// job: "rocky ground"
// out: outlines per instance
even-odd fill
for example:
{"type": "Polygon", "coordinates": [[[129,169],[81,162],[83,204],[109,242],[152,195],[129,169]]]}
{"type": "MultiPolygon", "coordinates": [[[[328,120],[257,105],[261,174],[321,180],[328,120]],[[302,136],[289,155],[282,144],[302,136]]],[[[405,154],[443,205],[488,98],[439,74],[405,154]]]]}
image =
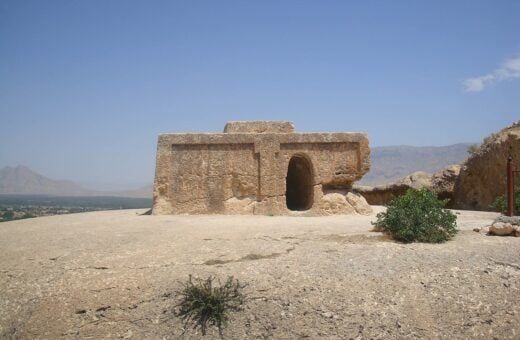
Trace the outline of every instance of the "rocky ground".
{"type": "MultiPolygon", "coordinates": [[[[247,285],[245,289],[248,299],[242,312],[232,314],[223,336],[228,339],[267,338],[280,339],[453,338],[520,339],[520,238],[484,236],[471,230],[490,224],[497,214],[478,212],[458,212],[458,224],[461,231],[454,240],[444,244],[402,244],[393,242],[380,233],[370,231],[375,216],[285,217],[253,216],[140,216],[135,209],[47,217],[10,222],[0,224],[0,338],[151,338],[192,339],[203,338],[198,330],[189,328],[184,331],[182,322],[172,314],[179,298],[176,293],[191,274],[204,278],[211,274],[223,279],[232,274],[247,285]]],[[[218,332],[212,328],[206,338],[218,338],[218,332]]]]}

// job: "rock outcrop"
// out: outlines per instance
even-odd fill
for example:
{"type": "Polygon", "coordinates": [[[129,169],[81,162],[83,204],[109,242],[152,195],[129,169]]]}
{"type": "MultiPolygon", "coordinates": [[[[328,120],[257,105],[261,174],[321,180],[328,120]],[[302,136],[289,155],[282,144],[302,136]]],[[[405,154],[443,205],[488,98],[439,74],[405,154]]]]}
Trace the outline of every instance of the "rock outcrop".
{"type": "Polygon", "coordinates": [[[455,207],[460,209],[479,210],[490,210],[492,204],[497,197],[504,194],[506,189],[506,169],[507,159],[510,155],[513,159],[514,167],[520,171],[520,121],[504,129],[487,137],[482,144],[468,159],[463,165],[454,187],[454,195],[455,207]]]}
{"type": "Polygon", "coordinates": [[[337,189],[324,193],[319,202],[319,210],[321,215],[342,214],[352,214],[356,213],[362,215],[370,215],[373,211],[371,207],[363,196],[358,193],[351,192],[346,189],[337,189]]]}
{"type": "Polygon", "coordinates": [[[440,199],[449,199],[448,207],[453,208],[471,210],[492,210],[491,205],[498,196],[505,194],[506,188],[506,167],[508,156],[512,157],[514,170],[520,170],[520,121],[487,137],[483,142],[462,165],[452,165],[432,175],[422,172],[416,172],[394,183],[375,187],[355,186],[354,190],[364,196],[369,204],[378,205],[385,205],[391,200],[404,194],[409,188],[427,188],[437,193],[440,199]]]}
{"type": "Polygon", "coordinates": [[[410,175],[409,175],[394,183],[372,187],[368,186],[354,186],[354,191],[362,195],[370,205],[385,205],[392,200],[404,194],[411,188],[418,189],[424,187],[431,187],[431,177],[432,175],[425,172],[416,172],[410,175]]]}
{"type": "Polygon", "coordinates": [[[513,236],[520,237],[520,217],[516,216],[512,217],[506,216],[500,216],[495,219],[491,225],[479,228],[475,228],[474,231],[483,233],[487,235],[500,236],[513,236]]]}
{"type": "Polygon", "coordinates": [[[395,183],[402,178],[418,171],[422,171],[430,173],[434,173],[452,164],[462,164],[469,156],[467,149],[473,145],[472,143],[460,143],[446,146],[408,146],[406,145],[371,147],[371,166],[370,171],[356,184],[368,186],[373,186],[391,183],[395,183]]]}
{"type": "Polygon", "coordinates": [[[354,191],[362,195],[370,205],[385,205],[395,198],[405,194],[410,189],[417,189],[426,188],[437,193],[440,199],[449,199],[451,204],[453,197],[454,184],[458,176],[460,169],[460,165],[451,165],[434,174],[430,174],[425,172],[416,172],[403,178],[397,182],[385,185],[372,187],[366,186],[354,186],[354,191]]]}
{"type": "Polygon", "coordinates": [[[434,174],[431,179],[431,190],[437,193],[438,197],[441,199],[449,199],[452,204],[454,203],[453,195],[455,184],[457,180],[460,173],[461,167],[460,165],[451,165],[447,167],[434,174]]]}

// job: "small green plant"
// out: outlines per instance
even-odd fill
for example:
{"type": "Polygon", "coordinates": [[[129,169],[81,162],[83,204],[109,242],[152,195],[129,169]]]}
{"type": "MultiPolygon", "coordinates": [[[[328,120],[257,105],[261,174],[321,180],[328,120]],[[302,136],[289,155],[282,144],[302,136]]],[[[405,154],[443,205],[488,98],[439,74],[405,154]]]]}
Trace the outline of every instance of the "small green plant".
{"type": "Polygon", "coordinates": [[[192,323],[194,324],[194,328],[200,327],[203,335],[206,334],[208,324],[218,327],[219,335],[223,339],[222,331],[226,324],[228,319],[228,312],[240,310],[245,300],[245,296],[241,290],[246,286],[240,284],[238,280],[233,278],[233,276],[229,276],[223,285],[219,280],[217,285],[215,285],[215,278],[211,276],[206,279],[195,279],[190,275],[188,281],[184,284],[184,288],[178,293],[181,297],[181,301],[178,305],[179,309],[177,315],[184,320],[185,327],[192,323]]]}
{"type": "Polygon", "coordinates": [[[30,213],[26,212],[20,217],[20,219],[35,218],[36,216],[30,213]]]}
{"type": "Polygon", "coordinates": [[[479,147],[479,145],[477,144],[472,144],[468,146],[467,151],[469,155],[473,155],[474,154],[478,151],[479,147]]]}
{"type": "Polygon", "coordinates": [[[483,142],[484,144],[488,144],[494,141],[499,135],[499,133],[491,133],[490,135],[485,138],[484,138],[483,142]]]}
{"type": "Polygon", "coordinates": [[[3,213],[3,219],[7,221],[13,220],[15,217],[15,215],[13,211],[7,211],[3,213]]]}
{"type": "Polygon", "coordinates": [[[452,212],[444,208],[448,200],[439,200],[436,194],[426,189],[417,190],[409,189],[406,194],[391,201],[388,206],[386,212],[379,213],[377,216],[377,221],[373,223],[376,230],[382,231],[388,233],[396,240],[406,243],[415,242],[438,243],[444,242],[454,237],[457,232],[456,217],[452,212]]]}
{"type": "MultiPolygon", "coordinates": [[[[504,195],[498,196],[494,201],[491,206],[494,209],[504,214],[507,212],[507,201],[505,193],[504,195]]],[[[515,197],[514,210],[515,214],[520,214],[520,186],[517,186],[514,191],[514,199],[515,197]]]]}

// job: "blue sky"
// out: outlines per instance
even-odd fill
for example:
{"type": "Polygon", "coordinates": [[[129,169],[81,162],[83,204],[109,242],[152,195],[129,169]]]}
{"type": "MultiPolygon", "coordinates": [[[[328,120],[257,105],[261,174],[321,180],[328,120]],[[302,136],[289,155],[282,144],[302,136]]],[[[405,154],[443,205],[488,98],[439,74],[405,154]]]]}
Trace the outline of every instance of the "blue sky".
{"type": "Polygon", "coordinates": [[[221,131],[227,120],[292,120],[299,131],[367,131],[372,145],[446,145],[461,142],[474,142],[520,118],[520,1],[196,1],[4,1],[0,1],[0,166],[24,164],[52,178],[66,178],[112,189],[151,183],[153,178],[156,142],[159,133],[170,132],[221,131]]]}

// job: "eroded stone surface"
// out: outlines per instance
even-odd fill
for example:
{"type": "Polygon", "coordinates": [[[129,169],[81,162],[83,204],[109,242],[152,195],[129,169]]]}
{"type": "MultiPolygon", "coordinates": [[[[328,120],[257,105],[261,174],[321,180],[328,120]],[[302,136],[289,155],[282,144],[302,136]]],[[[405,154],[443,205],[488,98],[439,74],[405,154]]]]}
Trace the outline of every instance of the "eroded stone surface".
{"type": "Polygon", "coordinates": [[[224,129],[224,133],[290,133],[294,132],[294,126],[292,122],[286,121],[231,121],[226,124],[224,129]]]}
{"type": "Polygon", "coordinates": [[[475,228],[474,231],[483,233],[487,235],[500,236],[513,236],[520,237],[520,216],[508,216],[500,215],[494,220],[492,224],[484,227],[475,228]]]}
{"type": "Polygon", "coordinates": [[[370,205],[386,205],[392,200],[403,195],[410,189],[420,189],[425,188],[436,193],[440,199],[448,199],[448,207],[453,207],[453,196],[454,186],[460,171],[460,165],[451,165],[432,175],[425,172],[419,171],[411,174],[394,183],[372,187],[368,186],[355,186],[354,191],[362,195],[370,205]]]}
{"type": "Polygon", "coordinates": [[[492,134],[484,140],[483,144],[473,153],[463,165],[459,175],[455,184],[454,193],[454,198],[457,208],[475,210],[490,210],[492,204],[497,197],[505,194],[506,188],[506,168],[507,160],[510,155],[513,159],[513,166],[515,170],[520,170],[520,121],[510,126],[492,134]]]}
{"type": "Polygon", "coordinates": [[[371,207],[363,196],[357,193],[349,192],[346,195],[346,199],[349,204],[353,206],[357,213],[364,215],[370,215],[373,211],[371,207]]]}
{"type": "Polygon", "coordinates": [[[490,228],[489,232],[494,235],[501,236],[506,236],[511,235],[515,233],[515,229],[511,224],[507,223],[499,222],[495,222],[490,228]]]}
{"type": "Polygon", "coordinates": [[[226,125],[225,133],[205,134],[192,133],[184,134],[164,134],[159,136],[157,154],[153,214],[203,214],[208,213],[231,214],[259,214],[278,215],[289,214],[293,211],[305,211],[309,214],[319,215],[333,211],[340,213],[357,212],[347,201],[348,208],[331,210],[328,197],[324,200],[323,190],[338,189],[346,191],[370,169],[368,137],[365,133],[293,133],[294,128],[291,122],[231,122],[226,125]]]}
{"type": "Polygon", "coordinates": [[[328,214],[350,214],[355,213],[355,209],[347,201],[345,195],[338,193],[330,193],[324,195],[320,203],[320,210],[321,210],[328,214]]]}
{"type": "Polygon", "coordinates": [[[495,220],[489,228],[489,234],[497,236],[513,236],[520,237],[520,216],[514,216],[510,217],[501,215],[495,219],[495,220]]]}
{"type": "Polygon", "coordinates": [[[399,243],[391,241],[386,235],[372,231],[376,213],[385,210],[374,206],[374,213],[369,216],[356,215],[297,218],[286,216],[140,216],[145,210],[122,210],[53,216],[0,223],[0,339],[105,339],[110,338],[195,340],[220,339],[217,329],[211,326],[205,336],[191,326],[185,328],[181,319],[175,313],[181,297],[178,293],[190,275],[204,279],[211,276],[223,281],[230,275],[247,285],[244,291],[247,298],[242,311],[229,314],[230,319],[224,331],[224,339],[474,339],[516,339],[520,333],[520,237],[486,237],[471,230],[476,227],[491,224],[498,213],[460,211],[457,215],[458,233],[454,239],[443,244],[399,243]]]}

